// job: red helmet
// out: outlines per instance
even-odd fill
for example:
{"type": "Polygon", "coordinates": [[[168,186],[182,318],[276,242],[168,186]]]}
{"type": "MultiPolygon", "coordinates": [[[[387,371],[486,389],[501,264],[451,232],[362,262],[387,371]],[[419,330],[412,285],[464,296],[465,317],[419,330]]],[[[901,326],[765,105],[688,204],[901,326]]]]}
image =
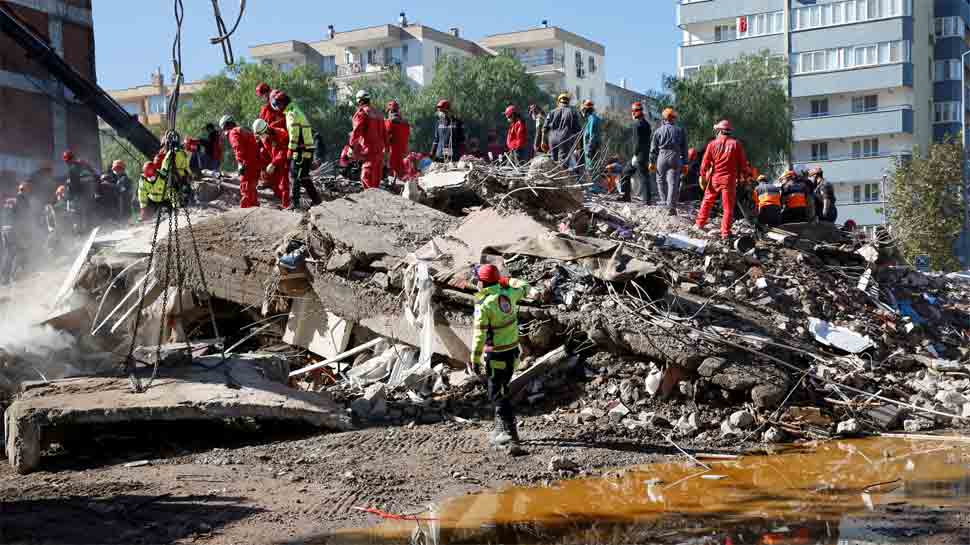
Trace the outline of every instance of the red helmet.
{"type": "Polygon", "coordinates": [[[500,282],[500,274],[498,269],[495,265],[489,264],[485,264],[478,267],[478,279],[483,283],[487,285],[495,284],[500,282]]]}
{"type": "Polygon", "coordinates": [[[733,129],[731,124],[729,120],[724,119],[714,126],[714,130],[722,131],[727,132],[731,132],[733,129]]]}
{"type": "Polygon", "coordinates": [[[69,162],[74,160],[75,156],[72,150],[67,150],[63,152],[62,157],[65,162],[69,162]]]}
{"type": "Polygon", "coordinates": [[[518,113],[518,108],[514,105],[510,105],[506,108],[504,113],[505,117],[511,117],[513,114],[518,113]]]}
{"type": "Polygon", "coordinates": [[[633,102],[631,106],[631,111],[635,112],[639,111],[642,112],[643,110],[643,106],[641,102],[633,102]]]}
{"type": "Polygon", "coordinates": [[[269,85],[264,82],[262,82],[257,85],[256,90],[256,95],[260,97],[265,97],[271,93],[271,89],[269,85]]]}
{"type": "Polygon", "coordinates": [[[697,157],[697,150],[694,148],[689,148],[688,153],[688,161],[691,162],[695,161],[697,157]]]}
{"type": "Polygon", "coordinates": [[[399,112],[400,108],[399,102],[392,100],[387,103],[386,107],[386,111],[393,112],[399,112]]]}
{"type": "Polygon", "coordinates": [[[583,101],[582,105],[582,109],[590,109],[594,108],[594,104],[592,100],[587,99],[583,101]]]}
{"type": "Polygon", "coordinates": [[[156,165],[150,161],[143,164],[143,175],[150,178],[155,176],[157,171],[156,165]]]}
{"type": "Polygon", "coordinates": [[[290,98],[284,91],[278,90],[273,90],[270,95],[270,103],[273,108],[277,110],[282,111],[290,102],[290,98]]]}
{"type": "Polygon", "coordinates": [[[848,220],[843,224],[844,229],[851,231],[855,229],[857,225],[855,221],[851,219],[848,220]]]}
{"type": "Polygon", "coordinates": [[[442,99],[437,103],[436,108],[438,110],[446,111],[450,110],[450,103],[448,100],[442,99]]]}

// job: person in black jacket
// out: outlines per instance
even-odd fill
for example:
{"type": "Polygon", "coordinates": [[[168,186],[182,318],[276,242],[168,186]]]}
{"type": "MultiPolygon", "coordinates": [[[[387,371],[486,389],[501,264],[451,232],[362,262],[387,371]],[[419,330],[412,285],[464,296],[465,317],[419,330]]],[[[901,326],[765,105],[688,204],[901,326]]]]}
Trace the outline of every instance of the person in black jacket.
{"type": "Polygon", "coordinates": [[[437,104],[438,122],[435,128],[430,156],[433,161],[440,162],[455,162],[459,161],[464,150],[465,136],[462,121],[453,115],[450,110],[450,101],[441,99],[437,104]]]}
{"type": "Polygon", "coordinates": [[[651,144],[651,128],[644,116],[643,106],[640,102],[636,102],[631,105],[631,114],[634,121],[632,128],[632,135],[634,147],[632,159],[625,167],[620,180],[620,187],[622,194],[622,201],[631,202],[632,198],[632,179],[635,174],[640,182],[640,194],[645,204],[651,204],[652,198],[651,184],[646,170],[648,165],[648,156],[651,144]]]}
{"type": "Polygon", "coordinates": [[[583,126],[579,112],[570,105],[570,96],[564,93],[559,95],[557,99],[558,107],[551,111],[546,118],[544,128],[552,158],[559,163],[564,164],[569,161],[571,152],[579,149],[578,139],[583,126]]]}

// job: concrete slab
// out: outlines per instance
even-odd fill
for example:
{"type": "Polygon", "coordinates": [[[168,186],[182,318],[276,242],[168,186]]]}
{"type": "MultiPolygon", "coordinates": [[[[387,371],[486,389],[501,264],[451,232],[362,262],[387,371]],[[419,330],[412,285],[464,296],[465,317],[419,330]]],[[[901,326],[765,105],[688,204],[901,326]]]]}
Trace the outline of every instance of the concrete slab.
{"type": "Polygon", "coordinates": [[[325,310],[316,297],[294,299],[282,341],[288,344],[305,348],[312,352],[329,360],[346,350],[348,345],[353,327],[353,323],[325,310]]]}
{"type": "MultiPolygon", "coordinates": [[[[5,433],[8,461],[18,473],[28,473],[40,467],[42,450],[49,439],[52,428],[76,425],[151,421],[207,420],[242,417],[279,420],[294,420],[329,429],[342,431],[354,429],[350,419],[344,410],[324,394],[295,390],[276,380],[285,380],[289,367],[273,356],[248,355],[235,357],[224,365],[209,370],[197,365],[174,368],[159,368],[159,375],[147,392],[134,394],[126,377],[84,377],[28,385],[5,413],[5,433]]],[[[212,367],[221,361],[221,356],[207,356],[195,361],[212,367]]],[[[150,368],[140,371],[147,378],[150,368]]]]}
{"type": "MultiPolygon", "coordinates": [[[[474,329],[471,323],[471,316],[467,316],[467,323],[450,322],[439,313],[435,317],[435,329],[433,339],[433,352],[466,363],[470,363],[471,342],[473,337],[474,329]]],[[[359,322],[361,326],[373,331],[377,335],[414,346],[420,346],[419,332],[407,322],[403,314],[397,315],[386,315],[364,318],[359,322]]]]}

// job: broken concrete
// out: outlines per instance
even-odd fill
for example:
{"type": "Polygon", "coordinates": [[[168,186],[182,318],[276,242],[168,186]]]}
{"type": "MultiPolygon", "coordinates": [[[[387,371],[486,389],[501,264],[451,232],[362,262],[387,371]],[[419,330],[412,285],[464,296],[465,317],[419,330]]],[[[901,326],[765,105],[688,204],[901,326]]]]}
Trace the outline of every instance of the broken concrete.
{"type": "MultiPolygon", "coordinates": [[[[196,360],[212,369],[195,366],[159,369],[159,374],[148,392],[134,394],[126,377],[86,377],[26,385],[20,397],[5,412],[6,447],[9,464],[19,473],[29,473],[40,467],[42,450],[50,439],[51,429],[88,424],[177,420],[220,420],[226,418],[247,418],[300,421],[314,426],[341,431],[354,429],[344,411],[324,394],[297,391],[269,378],[285,376],[285,364],[272,357],[248,356],[235,357],[220,366],[221,356],[209,356],[196,360]]],[[[151,373],[147,369],[139,373],[144,381],[151,373]]]]}

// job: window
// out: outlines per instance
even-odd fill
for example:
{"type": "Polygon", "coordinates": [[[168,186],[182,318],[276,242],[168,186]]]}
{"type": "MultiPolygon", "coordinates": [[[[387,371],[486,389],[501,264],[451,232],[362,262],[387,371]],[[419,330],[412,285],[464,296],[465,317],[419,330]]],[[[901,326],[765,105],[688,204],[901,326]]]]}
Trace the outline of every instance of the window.
{"type": "Polygon", "coordinates": [[[959,101],[949,101],[947,102],[938,102],[934,104],[934,123],[954,123],[960,121],[960,114],[961,106],[959,101]]]}
{"type": "Polygon", "coordinates": [[[576,51],[575,55],[576,73],[576,78],[581,78],[585,77],[585,72],[583,64],[583,57],[581,52],[576,51]]]}
{"type": "Polygon", "coordinates": [[[434,52],[434,59],[435,63],[437,63],[439,59],[440,59],[443,53],[443,51],[441,47],[435,47],[434,52]]]}
{"type": "Polygon", "coordinates": [[[156,114],[167,114],[167,97],[158,95],[159,96],[149,96],[149,113],[156,114]]]}
{"type": "Polygon", "coordinates": [[[879,155],[879,145],[878,138],[874,138],[870,139],[866,139],[859,141],[852,142],[852,158],[858,158],[875,157],[879,155]]]}
{"type": "Polygon", "coordinates": [[[940,38],[945,37],[963,37],[965,33],[965,25],[961,17],[953,16],[951,17],[940,17],[935,19],[934,31],[936,37],[940,38]]]}
{"type": "Polygon", "coordinates": [[[878,202],[880,198],[880,185],[877,183],[868,183],[864,184],[857,184],[853,186],[853,203],[864,203],[878,202]]]}
{"type": "Polygon", "coordinates": [[[596,66],[595,57],[591,55],[590,55],[588,59],[589,63],[588,65],[589,67],[589,73],[591,74],[596,73],[596,66]]]}
{"type": "Polygon", "coordinates": [[[878,110],[878,95],[868,95],[864,96],[852,97],[852,113],[859,113],[872,112],[878,110]]]}
{"type": "Polygon", "coordinates": [[[292,63],[280,63],[279,66],[279,70],[285,73],[291,72],[294,68],[294,64],[292,63]]]}
{"type": "Polygon", "coordinates": [[[908,41],[895,41],[876,44],[837,48],[793,54],[792,69],[794,74],[806,73],[895,63],[909,61],[910,49],[908,41]]]}
{"type": "Polygon", "coordinates": [[[812,161],[824,161],[828,160],[828,142],[821,142],[819,143],[813,143],[811,146],[811,155],[812,161]]]}
{"type": "Polygon", "coordinates": [[[406,63],[408,62],[409,54],[409,47],[407,44],[403,44],[401,49],[402,53],[402,63],[406,63]]]}
{"type": "Polygon", "coordinates": [[[714,41],[717,42],[732,40],[737,39],[737,27],[734,25],[715,25],[715,37],[714,41]]]}
{"type": "Polygon", "coordinates": [[[844,0],[792,9],[791,24],[792,30],[799,30],[858,22],[874,19],[910,15],[912,11],[912,0],[844,0]]]}
{"type": "Polygon", "coordinates": [[[935,61],[933,70],[934,80],[938,82],[950,80],[961,80],[961,65],[959,60],[955,59],[945,60],[935,61]]]}
{"type": "Polygon", "coordinates": [[[829,114],[829,108],[828,99],[823,99],[819,100],[811,100],[811,116],[816,117],[825,116],[829,114]]]}
{"type": "Polygon", "coordinates": [[[320,63],[320,67],[322,72],[331,74],[336,73],[336,67],[335,56],[331,55],[329,56],[323,56],[320,63]]]}

